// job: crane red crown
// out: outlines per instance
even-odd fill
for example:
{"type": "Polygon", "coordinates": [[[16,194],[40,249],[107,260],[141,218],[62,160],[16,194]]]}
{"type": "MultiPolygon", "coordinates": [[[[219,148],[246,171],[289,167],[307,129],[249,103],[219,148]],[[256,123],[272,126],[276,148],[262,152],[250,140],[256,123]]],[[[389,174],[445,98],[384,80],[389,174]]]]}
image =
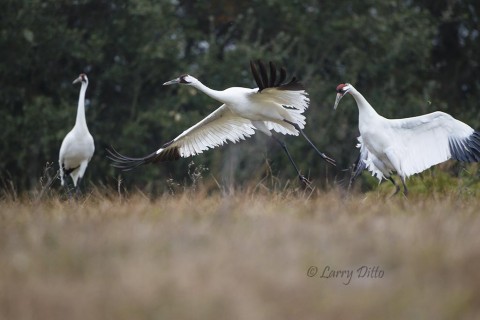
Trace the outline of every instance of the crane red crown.
{"type": "Polygon", "coordinates": [[[339,92],[343,89],[343,87],[347,86],[344,84],[340,84],[336,87],[336,91],[339,92]]]}

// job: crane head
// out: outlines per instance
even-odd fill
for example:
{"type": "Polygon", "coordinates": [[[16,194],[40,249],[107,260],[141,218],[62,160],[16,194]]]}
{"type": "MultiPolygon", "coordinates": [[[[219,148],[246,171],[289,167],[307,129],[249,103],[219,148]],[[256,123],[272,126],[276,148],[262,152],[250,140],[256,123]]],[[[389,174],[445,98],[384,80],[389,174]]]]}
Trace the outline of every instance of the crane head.
{"type": "Polygon", "coordinates": [[[187,84],[187,85],[191,84],[197,80],[193,77],[187,74],[184,74],[177,78],[166,82],[163,85],[182,84],[187,84]]]}
{"type": "Polygon", "coordinates": [[[80,74],[78,78],[73,81],[73,84],[75,84],[79,82],[85,83],[88,84],[88,79],[86,75],[86,74],[81,73],[83,74],[80,74]]]}
{"type": "Polygon", "coordinates": [[[338,105],[338,104],[345,94],[349,92],[353,87],[351,84],[347,83],[343,84],[339,84],[336,89],[337,93],[336,100],[334,106],[335,111],[338,105]]]}

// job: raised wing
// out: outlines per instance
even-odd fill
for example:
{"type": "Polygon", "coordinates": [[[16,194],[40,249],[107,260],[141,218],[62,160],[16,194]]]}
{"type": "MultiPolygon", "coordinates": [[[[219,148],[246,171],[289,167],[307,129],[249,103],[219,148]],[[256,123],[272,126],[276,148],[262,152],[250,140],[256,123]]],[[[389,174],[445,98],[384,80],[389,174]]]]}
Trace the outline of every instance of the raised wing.
{"type": "Polygon", "coordinates": [[[250,120],[234,115],[226,105],[223,105],[216,110],[200,122],[185,131],[173,140],[163,145],[160,149],[153,153],[144,157],[137,158],[133,158],[122,155],[115,150],[106,150],[111,154],[107,157],[113,161],[113,166],[127,171],[144,164],[168,161],[177,160],[181,157],[187,157],[202,153],[203,151],[220,146],[229,141],[235,143],[249,137],[255,133],[254,128],[250,120]]]}
{"type": "MultiPolygon", "coordinates": [[[[255,64],[252,60],[250,63],[251,70],[258,87],[258,91],[252,98],[260,103],[265,102],[273,102],[286,109],[291,116],[293,121],[299,125],[303,129],[305,125],[305,118],[302,114],[308,107],[310,101],[308,95],[303,85],[294,77],[288,82],[284,83],[287,77],[286,70],[282,67],[279,73],[274,63],[269,62],[269,71],[261,60],[255,64]]],[[[269,130],[274,130],[283,134],[287,134],[298,135],[298,131],[292,127],[268,121],[265,122],[269,130]]]]}
{"type": "Polygon", "coordinates": [[[423,171],[432,166],[450,159],[451,158],[461,161],[468,162],[476,162],[480,161],[480,133],[475,131],[471,127],[447,114],[442,112],[436,112],[412,118],[390,120],[395,130],[395,140],[393,152],[400,157],[400,169],[405,176],[409,176],[423,171]]]}
{"type": "Polygon", "coordinates": [[[269,61],[269,73],[267,72],[267,68],[261,60],[257,61],[258,68],[252,60],[250,63],[251,71],[260,92],[267,88],[275,88],[278,90],[283,90],[298,91],[305,90],[304,86],[298,81],[296,77],[293,77],[288,83],[284,83],[287,75],[286,70],[282,67],[279,74],[278,73],[275,64],[269,61]]]}

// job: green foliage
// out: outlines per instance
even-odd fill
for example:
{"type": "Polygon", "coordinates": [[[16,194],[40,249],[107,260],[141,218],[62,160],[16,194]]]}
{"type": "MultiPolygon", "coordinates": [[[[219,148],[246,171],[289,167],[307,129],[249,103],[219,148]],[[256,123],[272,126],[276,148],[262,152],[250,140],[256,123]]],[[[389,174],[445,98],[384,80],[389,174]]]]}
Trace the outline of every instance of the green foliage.
{"type": "MultiPolygon", "coordinates": [[[[412,176],[406,181],[410,196],[418,197],[441,196],[449,195],[458,198],[470,198],[480,196],[480,172],[478,164],[460,165],[449,166],[449,164],[431,168],[417,175],[412,176]]],[[[384,180],[380,185],[377,179],[372,177],[368,172],[364,172],[362,181],[356,183],[360,189],[366,191],[370,189],[372,194],[377,194],[382,197],[387,197],[393,194],[395,189],[392,183],[384,180]]],[[[401,186],[401,180],[394,176],[394,180],[401,186]]]]}
{"type": "MultiPolygon", "coordinates": [[[[105,147],[112,145],[123,153],[134,156],[146,155],[219,107],[219,103],[188,87],[162,87],[164,82],[184,73],[190,73],[211,87],[220,89],[232,86],[255,86],[247,65],[250,59],[271,60],[286,66],[290,73],[299,76],[306,85],[311,98],[306,131],[320,148],[338,161],[340,169],[345,168],[356,158],[357,112],[353,99],[345,99],[336,113],[332,109],[336,84],[344,82],[352,82],[382,114],[388,117],[406,117],[439,110],[445,111],[479,129],[480,121],[477,110],[480,85],[478,74],[479,41],[478,4],[472,0],[451,2],[409,1],[352,1],[334,2],[270,0],[266,1],[167,1],[131,0],[111,1],[101,0],[61,1],[3,0],[0,24],[0,122],[3,129],[0,133],[0,177],[12,180],[19,191],[32,190],[47,162],[56,163],[61,140],[74,124],[79,89],[70,83],[81,72],[88,73],[90,85],[87,92],[87,121],[96,144],[96,152],[87,172],[86,179],[95,183],[116,185],[119,172],[113,169],[106,158],[105,147]]],[[[271,171],[281,179],[290,179],[295,176],[281,150],[259,134],[249,141],[207,152],[195,159],[196,164],[209,168],[209,176],[225,186],[259,180],[271,171]]],[[[177,162],[146,167],[121,175],[126,185],[159,192],[168,190],[167,179],[188,180],[188,158],[177,162]]],[[[290,150],[300,166],[319,185],[327,186],[342,173],[327,167],[301,138],[286,137],[290,150]]],[[[363,182],[369,189],[375,184],[363,182]]]]}

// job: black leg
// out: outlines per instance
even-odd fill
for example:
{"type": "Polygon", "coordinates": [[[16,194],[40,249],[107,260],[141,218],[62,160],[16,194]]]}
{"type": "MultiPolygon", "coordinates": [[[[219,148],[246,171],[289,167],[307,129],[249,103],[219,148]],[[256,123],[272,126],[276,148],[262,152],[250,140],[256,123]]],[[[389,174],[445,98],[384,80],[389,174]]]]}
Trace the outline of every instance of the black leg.
{"type": "Polygon", "coordinates": [[[277,138],[273,135],[271,137],[276,141],[279,143],[286,153],[290,161],[294,167],[296,171],[301,182],[308,186],[310,185],[310,181],[300,173],[300,171],[295,163],[288,150],[285,143],[277,138]]]}
{"type": "Polygon", "coordinates": [[[80,177],[77,181],[77,184],[75,188],[76,198],[78,199],[82,194],[80,187],[81,178],[80,177]]]}
{"type": "Polygon", "coordinates": [[[83,192],[85,189],[84,182],[83,178],[78,178],[76,187],[75,188],[75,198],[76,200],[80,200],[83,196],[84,195],[83,192]]]}
{"type": "Polygon", "coordinates": [[[401,180],[403,185],[404,191],[404,196],[407,197],[408,195],[408,190],[405,182],[405,178],[402,176],[401,175],[401,180]]]}
{"type": "Polygon", "coordinates": [[[320,151],[318,149],[305,134],[301,128],[297,124],[287,120],[283,120],[286,122],[290,124],[300,131],[300,132],[307,141],[322,158],[327,162],[335,166],[336,166],[336,162],[335,160],[330,158],[320,151]]]}
{"type": "Polygon", "coordinates": [[[396,190],[392,195],[392,197],[396,195],[400,190],[400,187],[391,176],[387,178],[390,182],[391,181],[396,188],[396,190]]]}
{"type": "Polygon", "coordinates": [[[365,170],[366,166],[366,165],[362,158],[360,157],[363,155],[359,154],[356,161],[353,165],[353,167],[351,171],[351,175],[348,187],[348,190],[350,190],[354,182],[359,175],[365,170]]]}
{"type": "Polygon", "coordinates": [[[70,199],[70,201],[73,197],[72,193],[72,189],[70,188],[68,180],[71,178],[69,178],[67,179],[68,176],[66,174],[64,177],[64,186],[63,186],[67,194],[68,199],[70,199]]]}

